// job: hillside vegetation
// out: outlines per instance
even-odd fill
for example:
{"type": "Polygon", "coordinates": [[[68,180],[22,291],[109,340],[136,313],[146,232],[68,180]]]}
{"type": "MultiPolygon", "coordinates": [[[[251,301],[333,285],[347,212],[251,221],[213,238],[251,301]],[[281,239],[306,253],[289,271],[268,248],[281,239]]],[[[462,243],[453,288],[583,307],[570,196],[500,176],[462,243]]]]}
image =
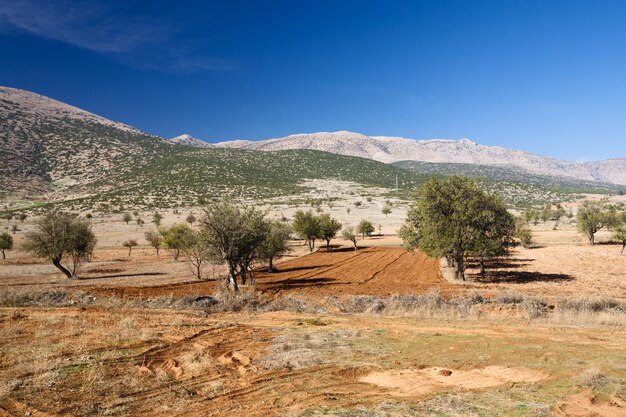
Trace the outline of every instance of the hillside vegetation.
{"type": "Polygon", "coordinates": [[[484,178],[483,186],[488,190],[497,193],[510,205],[520,207],[572,199],[576,193],[588,192],[603,193],[618,192],[619,186],[569,178],[535,175],[519,169],[467,164],[440,164],[409,161],[388,164],[370,159],[308,149],[258,150],[216,147],[201,148],[176,144],[158,137],[147,135],[132,127],[109,120],[69,105],[30,92],[0,87],[0,201],[4,201],[3,208],[13,210],[26,209],[49,204],[59,204],[78,210],[96,208],[121,211],[121,207],[143,209],[199,205],[219,196],[254,199],[292,199],[311,192],[310,180],[337,180],[378,189],[377,193],[404,199],[412,198],[420,184],[430,177],[457,174],[484,178]]]}

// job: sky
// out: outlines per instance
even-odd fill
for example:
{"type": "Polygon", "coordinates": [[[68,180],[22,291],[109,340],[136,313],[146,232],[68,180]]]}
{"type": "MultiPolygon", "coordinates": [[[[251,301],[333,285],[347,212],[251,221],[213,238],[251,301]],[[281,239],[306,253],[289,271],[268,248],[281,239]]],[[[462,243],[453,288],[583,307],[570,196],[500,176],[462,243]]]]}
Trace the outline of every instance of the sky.
{"type": "Polygon", "coordinates": [[[418,139],[443,138],[468,138],[480,144],[503,146],[565,159],[591,160],[626,156],[626,1],[531,0],[333,1],[128,1],[0,0],[0,85],[33,91],[166,138],[185,133],[210,142],[234,139],[263,139],[307,132],[348,130],[370,135],[400,136],[418,139]]]}

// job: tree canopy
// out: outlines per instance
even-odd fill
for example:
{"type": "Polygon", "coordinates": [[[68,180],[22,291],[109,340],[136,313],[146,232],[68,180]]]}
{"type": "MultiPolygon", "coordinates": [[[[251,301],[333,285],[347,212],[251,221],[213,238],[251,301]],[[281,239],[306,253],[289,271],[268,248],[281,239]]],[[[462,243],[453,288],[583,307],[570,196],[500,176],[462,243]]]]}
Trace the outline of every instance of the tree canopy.
{"type": "Polygon", "coordinates": [[[205,234],[207,244],[211,245],[222,260],[226,263],[228,270],[228,280],[233,289],[238,290],[237,275],[241,278],[241,282],[245,284],[252,261],[259,255],[261,246],[270,230],[269,222],[265,218],[265,214],[255,208],[241,205],[236,205],[229,201],[221,201],[210,205],[204,210],[204,214],[201,220],[201,229],[205,234]]]}
{"type": "Polygon", "coordinates": [[[4,232],[0,234],[0,250],[2,254],[3,259],[6,259],[5,251],[7,250],[11,250],[13,247],[13,238],[9,233],[5,232],[4,232]]]}
{"type": "Polygon", "coordinates": [[[499,199],[482,191],[475,182],[467,178],[452,176],[444,179],[433,178],[423,184],[420,190],[418,202],[408,211],[406,220],[399,233],[406,247],[410,249],[419,248],[431,257],[443,257],[454,270],[456,279],[465,280],[466,258],[477,257],[480,261],[504,254],[509,246],[514,232],[514,218],[499,199]]]}
{"type": "Polygon", "coordinates": [[[328,214],[325,213],[318,216],[319,232],[319,236],[326,241],[327,250],[330,250],[330,242],[336,235],[339,230],[341,230],[342,225],[337,220],[333,218],[328,214]]]}
{"type": "Polygon", "coordinates": [[[37,256],[43,257],[52,261],[53,265],[69,278],[75,278],[81,264],[91,256],[96,244],[96,238],[91,229],[91,224],[88,219],[82,219],[76,215],[58,211],[49,211],[35,222],[35,230],[27,234],[24,246],[25,250],[37,256]],[[68,258],[71,264],[68,268],[61,264],[64,257],[68,258]]]}
{"type": "Polygon", "coordinates": [[[602,229],[616,224],[617,216],[607,208],[605,206],[602,202],[587,200],[578,208],[577,217],[577,229],[587,237],[591,245],[595,245],[595,234],[602,229]]]}
{"type": "Polygon", "coordinates": [[[315,240],[321,237],[321,232],[319,218],[310,210],[306,212],[299,210],[294,215],[292,227],[295,233],[303,239],[305,240],[309,247],[311,253],[315,247],[315,240]]]}

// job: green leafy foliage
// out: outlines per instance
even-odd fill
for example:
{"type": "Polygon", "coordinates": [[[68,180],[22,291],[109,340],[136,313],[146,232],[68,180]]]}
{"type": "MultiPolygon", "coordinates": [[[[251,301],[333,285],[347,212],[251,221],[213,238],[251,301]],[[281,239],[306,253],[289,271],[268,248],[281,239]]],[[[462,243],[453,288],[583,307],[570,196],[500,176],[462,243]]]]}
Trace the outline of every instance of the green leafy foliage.
{"type": "Polygon", "coordinates": [[[91,229],[91,223],[87,220],[72,214],[58,211],[50,211],[35,221],[35,229],[27,234],[23,248],[34,255],[51,260],[54,265],[69,278],[75,278],[81,264],[91,256],[95,247],[97,240],[91,229]],[[69,269],[60,263],[67,256],[71,262],[69,269]]]}
{"type": "Polygon", "coordinates": [[[514,219],[500,200],[482,191],[474,181],[466,178],[453,176],[445,179],[431,179],[422,186],[417,204],[410,209],[406,220],[400,231],[400,235],[408,249],[419,248],[432,257],[444,257],[455,272],[457,279],[464,280],[466,259],[474,256],[481,260],[505,254],[514,232],[514,219]]]}

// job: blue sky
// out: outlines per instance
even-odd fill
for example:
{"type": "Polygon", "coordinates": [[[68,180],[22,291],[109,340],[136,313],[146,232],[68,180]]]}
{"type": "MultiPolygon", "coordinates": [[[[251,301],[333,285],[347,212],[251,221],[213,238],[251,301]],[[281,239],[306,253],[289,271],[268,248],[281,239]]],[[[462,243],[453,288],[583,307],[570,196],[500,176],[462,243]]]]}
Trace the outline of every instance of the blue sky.
{"type": "Polygon", "coordinates": [[[626,155],[626,1],[481,1],[477,0],[389,1],[150,1],[140,2],[88,1],[0,0],[0,85],[31,90],[164,137],[187,133],[208,141],[268,138],[303,132],[349,130],[371,135],[403,136],[420,139],[467,137],[481,144],[505,146],[567,159],[602,159],[626,155]]]}

